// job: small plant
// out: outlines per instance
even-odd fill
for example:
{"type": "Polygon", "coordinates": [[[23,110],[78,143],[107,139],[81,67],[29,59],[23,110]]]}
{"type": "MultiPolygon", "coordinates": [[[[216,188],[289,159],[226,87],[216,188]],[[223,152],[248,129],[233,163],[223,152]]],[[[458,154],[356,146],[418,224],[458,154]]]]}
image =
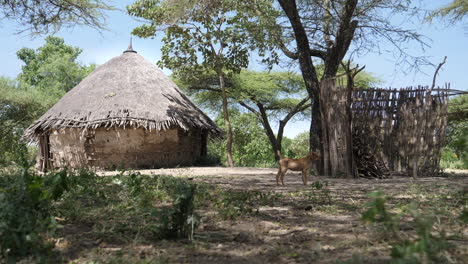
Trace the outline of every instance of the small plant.
{"type": "Polygon", "coordinates": [[[368,195],[373,200],[368,204],[368,208],[362,215],[362,219],[367,222],[379,224],[384,227],[383,231],[392,235],[390,240],[392,245],[391,255],[394,263],[435,263],[448,262],[447,251],[452,245],[448,242],[443,231],[434,232],[434,217],[422,214],[415,203],[402,207],[399,214],[391,212],[386,206],[387,198],[382,191],[376,191],[368,195]],[[402,218],[411,219],[407,224],[414,230],[414,234],[402,231],[402,218]]]}
{"type": "Polygon", "coordinates": [[[172,177],[164,177],[160,176],[160,180],[164,181],[164,187],[172,197],[173,200],[172,207],[167,207],[162,210],[162,217],[158,232],[162,238],[176,238],[187,237],[192,241],[194,231],[199,223],[199,217],[195,212],[195,207],[194,198],[196,194],[196,185],[190,183],[185,180],[172,177]]]}
{"type": "Polygon", "coordinates": [[[254,198],[259,204],[260,205],[264,206],[267,205],[272,205],[278,201],[282,196],[282,194],[281,193],[277,193],[272,191],[268,192],[255,191],[254,194],[255,198],[254,198]]]}
{"type": "Polygon", "coordinates": [[[223,219],[228,220],[226,219],[233,220],[240,216],[253,213],[258,211],[258,206],[272,205],[280,199],[282,195],[280,193],[272,192],[250,191],[233,191],[219,190],[214,192],[214,194],[209,197],[214,203],[215,207],[218,209],[218,213],[223,219]]]}
{"type": "Polygon", "coordinates": [[[308,200],[309,200],[314,204],[320,205],[324,205],[331,204],[332,202],[331,196],[331,192],[328,187],[329,184],[328,181],[315,181],[311,183],[311,185],[310,189],[304,192],[304,194],[308,200]]]}
{"type": "Polygon", "coordinates": [[[391,234],[394,238],[399,236],[397,228],[399,227],[400,216],[396,214],[389,212],[386,205],[387,199],[388,199],[382,191],[377,191],[369,194],[368,193],[368,197],[372,199],[368,204],[367,209],[362,215],[362,220],[366,222],[373,223],[379,223],[383,225],[385,234],[391,234]]]}
{"type": "Polygon", "coordinates": [[[249,214],[253,212],[253,204],[254,195],[252,192],[244,191],[221,191],[218,198],[214,202],[215,206],[218,208],[218,212],[220,216],[224,219],[228,219],[232,220],[240,216],[245,214],[249,214]]]}

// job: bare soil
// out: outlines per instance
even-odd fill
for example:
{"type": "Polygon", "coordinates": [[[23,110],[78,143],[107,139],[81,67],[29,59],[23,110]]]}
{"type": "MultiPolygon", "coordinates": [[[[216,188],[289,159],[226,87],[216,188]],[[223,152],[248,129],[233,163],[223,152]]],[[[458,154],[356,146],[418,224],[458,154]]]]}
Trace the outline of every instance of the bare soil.
{"type": "MultiPolygon", "coordinates": [[[[239,217],[234,220],[220,220],[211,209],[203,209],[201,224],[195,233],[193,242],[186,240],[162,241],[149,244],[138,242],[137,237],[130,242],[108,241],[95,241],[90,238],[90,228],[84,227],[65,228],[64,239],[57,242],[57,247],[69,252],[70,259],[74,264],[99,259],[105,263],[118,259],[123,262],[150,261],[156,263],[335,263],[352,260],[356,263],[384,263],[389,261],[391,247],[374,227],[364,224],[360,217],[368,200],[367,194],[372,191],[381,189],[393,197],[391,203],[396,204],[414,199],[416,195],[468,189],[468,174],[455,173],[445,177],[412,179],[400,177],[381,180],[327,178],[314,176],[309,177],[309,186],[302,185],[300,173],[288,172],[285,177],[285,186],[276,186],[275,176],[278,169],[260,168],[239,168],[193,167],[188,168],[149,170],[140,170],[141,174],[170,175],[189,178],[194,181],[212,184],[225,189],[236,190],[248,190],[271,194],[281,194],[278,200],[267,206],[260,206],[257,212],[239,217]],[[332,203],[316,204],[305,194],[311,190],[310,183],[315,181],[327,182],[329,193],[321,193],[313,199],[325,199],[328,194],[332,203]]],[[[461,263],[468,259],[468,228],[466,226],[446,231],[450,233],[459,233],[459,238],[453,241],[457,246],[456,251],[452,252],[454,261],[461,263]]],[[[100,172],[104,176],[114,175],[119,172],[100,172]]]]}

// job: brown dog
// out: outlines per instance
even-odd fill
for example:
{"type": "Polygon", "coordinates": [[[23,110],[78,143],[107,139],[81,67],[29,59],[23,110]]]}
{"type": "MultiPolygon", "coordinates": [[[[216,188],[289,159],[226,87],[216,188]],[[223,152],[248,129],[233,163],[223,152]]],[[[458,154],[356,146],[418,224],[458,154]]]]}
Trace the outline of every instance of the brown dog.
{"type": "Polygon", "coordinates": [[[295,171],[302,171],[302,180],[305,186],[307,183],[307,172],[312,166],[314,160],[320,160],[320,155],[315,152],[310,152],[308,156],[298,159],[294,159],[283,157],[278,153],[280,157],[279,164],[279,170],[277,174],[276,181],[278,186],[280,178],[283,186],[284,184],[283,179],[288,169],[295,171]]]}

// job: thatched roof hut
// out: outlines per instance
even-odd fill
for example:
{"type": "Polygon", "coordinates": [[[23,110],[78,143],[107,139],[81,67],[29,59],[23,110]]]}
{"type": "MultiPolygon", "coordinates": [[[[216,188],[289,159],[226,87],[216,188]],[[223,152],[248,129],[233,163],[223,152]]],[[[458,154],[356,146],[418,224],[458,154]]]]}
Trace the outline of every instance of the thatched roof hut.
{"type": "Polygon", "coordinates": [[[221,131],[210,118],[197,108],[163,72],[135,52],[131,46],[121,55],[112,59],[99,67],[69,92],[24,132],[27,139],[39,141],[40,150],[41,169],[61,167],[82,167],[89,166],[106,168],[117,167],[162,167],[191,164],[195,160],[206,153],[207,136],[221,136],[221,131]]]}

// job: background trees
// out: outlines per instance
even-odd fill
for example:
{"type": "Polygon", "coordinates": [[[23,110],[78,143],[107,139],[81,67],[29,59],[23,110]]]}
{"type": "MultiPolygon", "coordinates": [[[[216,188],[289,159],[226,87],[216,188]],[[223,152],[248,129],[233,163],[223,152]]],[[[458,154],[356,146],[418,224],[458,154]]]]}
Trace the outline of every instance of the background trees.
{"type": "Polygon", "coordinates": [[[95,69],[95,65],[85,66],[78,63],[76,58],[83,52],[80,48],[71,46],[66,44],[63,39],[58,37],[49,36],[45,38],[46,43],[42,46],[35,50],[28,48],[22,48],[17,53],[18,58],[26,64],[22,68],[22,72],[18,75],[18,80],[23,86],[27,86],[36,89],[53,94],[54,100],[62,96],[68,91],[78,84],[82,79],[95,69]]]}
{"type": "MultiPolygon", "coordinates": [[[[263,128],[264,133],[267,137],[271,150],[277,160],[278,158],[277,151],[282,149],[282,141],[285,125],[298,114],[303,114],[310,106],[308,98],[303,86],[303,82],[300,76],[296,74],[285,72],[274,72],[272,73],[243,70],[238,74],[233,74],[227,78],[227,95],[231,108],[251,112],[263,128]],[[274,128],[277,124],[278,130],[275,134],[274,128]]],[[[194,79],[191,75],[186,75],[180,72],[177,76],[182,88],[195,98],[197,102],[203,105],[213,112],[216,112],[221,101],[221,90],[215,81],[213,83],[213,76],[207,75],[201,78],[194,79]]]]}
{"type": "Polygon", "coordinates": [[[16,162],[27,153],[26,145],[21,139],[24,129],[28,127],[32,122],[38,118],[62,97],[65,93],[76,85],[92,71],[95,67],[94,65],[86,66],[77,62],[77,58],[81,51],[78,47],[71,46],[66,44],[62,38],[48,36],[46,39],[46,43],[36,50],[25,48],[20,49],[17,53],[18,57],[25,63],[20,74],[16,80],[12,80],[4,77],[0,77],[0,129],[0,164],[5,165],[16,162]]]}
{"type": "Polygon", "coordinates": [[[442,162],[444,167],[459,169],[464,169],[468,168],[468,95],[460,95],[450,100],[449,106],[448,129],[448,143],[444,149],[442,155],[442,162]]]}

